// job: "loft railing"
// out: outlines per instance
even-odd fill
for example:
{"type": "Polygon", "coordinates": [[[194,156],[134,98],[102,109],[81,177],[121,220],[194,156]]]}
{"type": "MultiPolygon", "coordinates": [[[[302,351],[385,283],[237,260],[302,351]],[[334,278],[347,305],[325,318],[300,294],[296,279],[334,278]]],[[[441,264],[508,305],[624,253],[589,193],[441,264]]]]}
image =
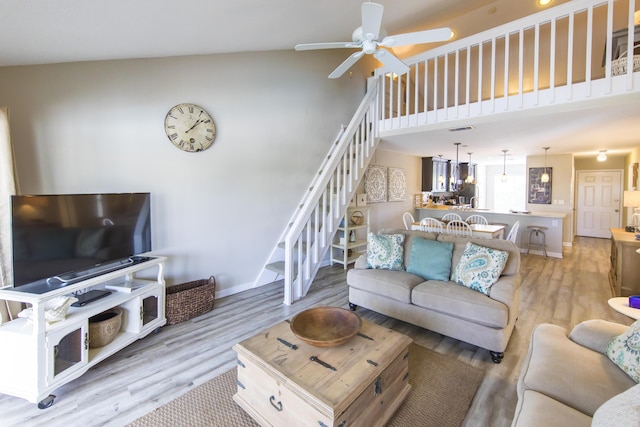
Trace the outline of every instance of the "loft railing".
{"type": "Polygon", "coordinates": [[[453,42],[404,60],[411,70],[402,76],[390,75],[384,67],[375,71],[378,81],[380,97],[380,131],[384,134],[403,128],[427,125],[503,112],[598,99],[627,92],[638,92],[640,84],[639,73],[633,73],[633,55],[626,55],[627,72],[621,75],[612,71],[612,61],[625,52],[633,52],[634,38],[626,35],[633,34],[640,40],[640,28],[634,28],[635,0],[575,0],[461,40],[453,42]]]}
{"type": "Polygon", "coordinates": [[[372,85],[335,147],[331,149],[327,159],[324,163],[315,182],[284,238],[284,303],[289,305],[306,294],[331,245],[334,234],[359,184],[374,153],[378,142],[377,133],[377,87],[372,85]]]}
{"type": "Polygon", "coordinates": [[[379,136],[396,132],[419,131],[420,127],[461,119],[517,110],[599,100],[604,97],[640,92],[640,73],[633,71],[633,55],[626,58],[627,73],[613,72],[613,62],[623,52],[633,52],[634,38],[640,38],[640,32],[634,27],[633,18],[636,0],[575,0],[559,6],[461,40],[456,41],[405,60],[411,71],[401,76],[390,76],[385,68],[377,69],[369,85],[369,90],[336,146],[332,147],[316,181],[287,231],[284,240],[284,303],[288,305],[305,296],[327,252],[337,228],[377,146],[379,136]]]}

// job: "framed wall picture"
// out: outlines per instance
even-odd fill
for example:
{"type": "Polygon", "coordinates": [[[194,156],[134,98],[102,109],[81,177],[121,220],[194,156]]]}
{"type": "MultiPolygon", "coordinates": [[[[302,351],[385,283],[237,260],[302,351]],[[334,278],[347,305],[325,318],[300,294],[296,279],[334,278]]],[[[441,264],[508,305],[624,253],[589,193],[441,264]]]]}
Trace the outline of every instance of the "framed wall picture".
{"type": "Polygon", "coordinates": [[[379,203],[387,201],[387,167],[376,165],[370,165],[367,170],[365,177],[365,190],[367,197],[367,203],[379,203]]]}
{"type": "Polygon", "coordinates": [[[403,168],[388,167],[388,201],[404,201],[406,198],[406,175],[403,168]]]}
{"type": "Polygon", "coordinates": [[[552,184],[552,167],[541,167],[539,168],[529,168],[528,200],[528,203],[537,204],[551,204],[552,202],[551,194],[552,184]],[[542,175],[546,172],[549,176],[548,182],[542,182],[542,175]]]}

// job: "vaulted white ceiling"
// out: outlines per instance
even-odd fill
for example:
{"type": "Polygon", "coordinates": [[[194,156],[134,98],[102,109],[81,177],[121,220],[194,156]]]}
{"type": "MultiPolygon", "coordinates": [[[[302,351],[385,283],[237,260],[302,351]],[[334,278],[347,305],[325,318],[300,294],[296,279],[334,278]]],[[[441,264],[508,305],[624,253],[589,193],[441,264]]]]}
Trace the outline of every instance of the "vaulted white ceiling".
{"type": "MultiPolygon", "coordinates": [[[[360,0],[182,0],[178,1],[160,0],[2,0],[0,4],[0,66],[6,66],[100,60],[279,50],[291,50],[298,43],[349,41],[353,30],[360,25],[360,0]]],[[[601,149],[608,149],[610,154],[624,153],[640,144],[640,122],[635,113],[640,105],[639,101],[619,108],[596,109],[565,115],[518,118],[506,123],[485,123],[476,127],[476,131],[462,135],[453,135],[442,130],[419,135],[395,137],[384,143],[385,147],[425,156],[441,154],[450,157],[455,153],[453,142],[463,142],[464,150],[476,152],[476,161],[501,154],[501,149],[513,147],[516,156],[542,153],[541,146],[552,146],[550,153],[572,152],[581,155],[591,155],[601,149]]],[[[376,0],[385,6],[383,25],[390,34],[449,26],[455,31],[457,37],[464,37],[539,11],[535,0],[376,0]]],[[[402,58],[435,46],[423,45],[414,48],[394,51],[402,58]]],[[[569,1],[553,0],[552,6],[569,1]]],[[[344,58],[352,52],[345,49],[344,58]]]]}

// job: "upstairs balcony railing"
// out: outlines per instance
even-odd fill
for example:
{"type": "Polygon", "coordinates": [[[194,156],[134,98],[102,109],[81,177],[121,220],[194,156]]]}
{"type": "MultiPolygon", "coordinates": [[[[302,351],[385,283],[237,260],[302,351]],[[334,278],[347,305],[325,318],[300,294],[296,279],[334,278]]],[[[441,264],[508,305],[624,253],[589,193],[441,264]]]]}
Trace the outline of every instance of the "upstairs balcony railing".
{"type": "Polygon", "coordinates": [[[464,39],[453,42],[404,60],[411,70],[402,76],[390,75],[384,67],[376,70],[380,97],[380,130],[383,136],[403,128],[427,125],[503,112],[598,99],[607,96],[639,91],[640,82],[639,73],[633,73],[633,55],[628,55],[640,41],[640,26],[634,26],[634,15],[636,0],[575,0],[464,39]],[[626,72],[620,72],[620,61],[626,62],[626,72]]]}

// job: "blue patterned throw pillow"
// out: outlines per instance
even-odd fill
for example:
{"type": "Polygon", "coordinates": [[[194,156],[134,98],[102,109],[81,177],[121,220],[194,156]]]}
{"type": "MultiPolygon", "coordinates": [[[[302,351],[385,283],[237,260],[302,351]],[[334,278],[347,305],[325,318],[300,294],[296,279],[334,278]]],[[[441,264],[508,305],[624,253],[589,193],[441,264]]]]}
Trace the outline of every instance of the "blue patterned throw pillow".
{"type": "Polygon", "coordinates": [[[508,257],[508,252],[481,246],[468,242],[462,255],[460,260],[452,273],[451,281],[488,295],[491,287],[499,278],[506,264],[508,257]]]}
{"type": "Polygon", "coordinates": [[[367,267],[375,269],[400,270],[404,270],[403,260],[404,250],[403,246],[405,237],[405,234],[392,234],[388,235],[380,234],[376,234],[368,232],[367,259],[367,267]]]}
{"type": "Polygon", "coordinates": [[[614,338],[607,347],[606,352],[607,356],[636,382],[640,382],[640,320],[637,320],[622,334],[614,338]]]}

